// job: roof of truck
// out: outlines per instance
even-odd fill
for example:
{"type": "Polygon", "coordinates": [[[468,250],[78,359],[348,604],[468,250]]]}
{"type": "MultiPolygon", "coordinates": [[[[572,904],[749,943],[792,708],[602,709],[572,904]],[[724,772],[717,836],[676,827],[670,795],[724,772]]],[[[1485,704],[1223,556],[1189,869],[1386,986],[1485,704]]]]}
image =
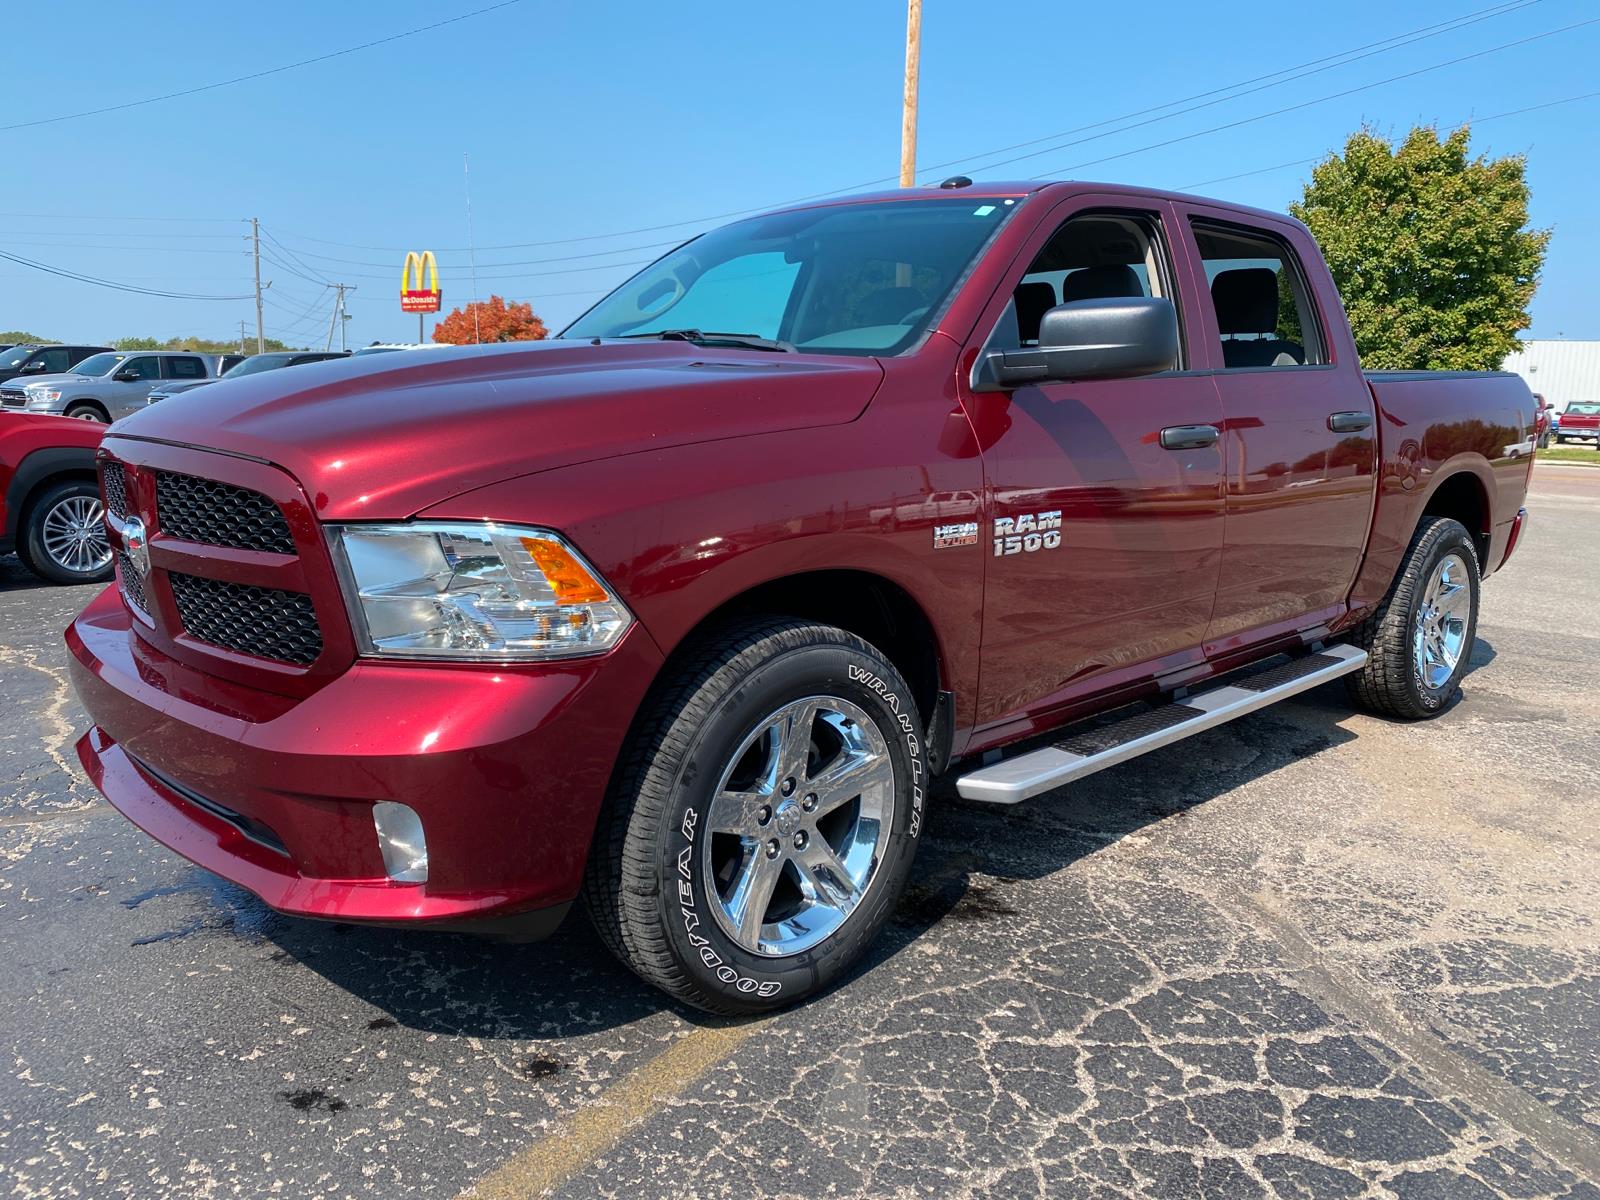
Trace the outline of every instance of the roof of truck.
{"type": "Polygon", "coordinates": [[[1283,213],[1242,205],[1222,199],[1149,187],[1085,180],[1023,180],[1019,181],[971,181],[955,186],[945,186],[948,182],[912,188],[899,188],[812,199],[774,208],[770,212],[784,212],[843,204],[879,202],[912,198],[957,198],[988,199],[1019,198],[1051,190],[1062,195],[1086,192],[1188,203],[1198,203],[1225,207],[1235,212],[1280,220],[1294,220],[1283,213]]]}

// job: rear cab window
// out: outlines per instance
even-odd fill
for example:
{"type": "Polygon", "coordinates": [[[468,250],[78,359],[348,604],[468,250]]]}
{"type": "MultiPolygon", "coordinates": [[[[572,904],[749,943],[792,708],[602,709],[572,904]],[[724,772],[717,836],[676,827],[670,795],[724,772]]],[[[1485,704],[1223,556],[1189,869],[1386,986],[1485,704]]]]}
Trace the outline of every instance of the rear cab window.
{"type": "Polygon", "coordinates": [[[1190,222],[1203,265],[1209,300],[1216,320],[1224,369],[1289,369],[1327,364],[1327,343],[1317,319],[1303,269],[1287,241],[1267,231],[1198,219],[1190,222]]]}

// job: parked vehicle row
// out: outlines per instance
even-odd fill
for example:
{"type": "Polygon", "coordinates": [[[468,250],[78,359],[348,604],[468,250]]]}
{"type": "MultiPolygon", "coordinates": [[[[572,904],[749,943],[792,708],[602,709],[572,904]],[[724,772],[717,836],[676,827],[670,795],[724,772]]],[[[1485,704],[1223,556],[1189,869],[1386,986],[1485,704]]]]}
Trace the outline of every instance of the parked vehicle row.
{"type": "Polygon", "coordinates": [[[28,357],[18,358],[22,347],[0,357],[0,364],[15,359],[21,364],[16,375],[0,386],[0,408],[54,414],[105,424],[147,407],[150,403],[229,377],[346,356],[344,352],[292,351],[254,355],[205,353],[186,351],[118,351],[106,348],[56,346],[29,349],[28,357]],[[71,359],[72,368],[41,374],[48,364],[71,359]]]}
{"type": "Polygon", "coordinates": [[[1359,704],[1403,720],[1436,716],[1451,699],[1472,655],[1481,581],[1507,563],[1523,530],[1537,409],[1523,380],[1504,373],[1362,372],[1334,283],[1307,228],[1287,217],[1184,195],[1070,182],[975,185],[958,178],[941,190],[835,198],[734,223],[667,253],[549,341],[385,355],[240,379],[226,404],[154,404],[107,433],[98,456],[118,585],[92,601],[67,632],[73,683],[94,724],[77,746],[88,777],[124,815],[179,853],[297,916],[539,935],[555,927],[580,895],[601,939],[642,977],[687,1002],[724,1014],[777,1008],[830,986],[881,932],[909,879],[934,776],[947,773],[969,801],[1011,804],[1343,676],[1359,704]]]}

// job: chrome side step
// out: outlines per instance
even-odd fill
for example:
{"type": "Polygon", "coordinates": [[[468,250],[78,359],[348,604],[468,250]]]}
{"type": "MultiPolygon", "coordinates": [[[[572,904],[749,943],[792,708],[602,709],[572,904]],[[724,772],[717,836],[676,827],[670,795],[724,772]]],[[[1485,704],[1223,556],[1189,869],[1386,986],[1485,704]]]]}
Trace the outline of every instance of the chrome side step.
{"type": "Polygon", "coordinates": [[[967,800],[1011,805],[1253,712],[1364,667],[1369,654],[1353,646],[1335,645],[1214,689],[1068,737],[1061,742],[999,762],[964,775],[957,782],[958,793],[967,800]]]}

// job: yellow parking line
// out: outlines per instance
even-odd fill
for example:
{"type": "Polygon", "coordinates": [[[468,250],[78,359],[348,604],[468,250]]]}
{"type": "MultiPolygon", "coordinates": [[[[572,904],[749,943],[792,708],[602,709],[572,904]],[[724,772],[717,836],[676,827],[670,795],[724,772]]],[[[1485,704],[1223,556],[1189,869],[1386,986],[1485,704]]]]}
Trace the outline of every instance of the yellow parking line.
{"type": "Polygon", "coordinates": [[[532,1200],[557,1188],[615,1145],[629,1128],[649,1116],[662,1101],[681,1092],[721,1062],[766,1023],[765,1019],[724,1026],[701,1026],[673,1043],[670,1047],[577,1112],[563,1127],[546,1135],[463,1192],[457,1200],[532,1200]]]}

